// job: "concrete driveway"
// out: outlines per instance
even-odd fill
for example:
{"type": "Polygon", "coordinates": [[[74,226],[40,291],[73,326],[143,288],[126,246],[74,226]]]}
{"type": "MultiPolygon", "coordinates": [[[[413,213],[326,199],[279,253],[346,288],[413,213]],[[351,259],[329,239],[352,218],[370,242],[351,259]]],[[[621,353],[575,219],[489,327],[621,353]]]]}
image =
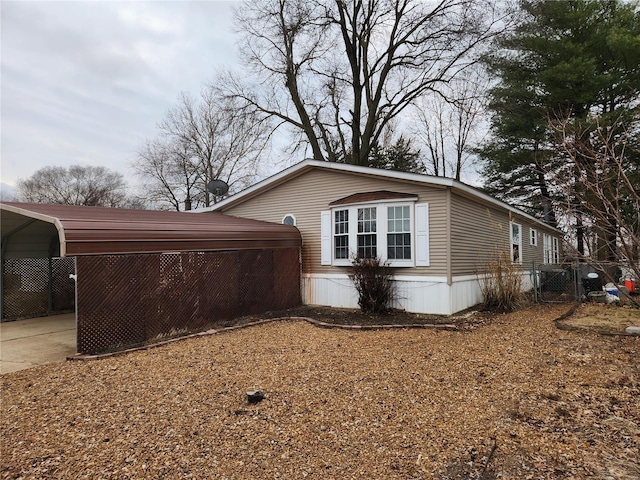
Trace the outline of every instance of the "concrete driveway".
{"type": "Polygon", "coordinates": [[[62,315],[20,320],[0,323],[0,373],[7,373],[49,363],[64,361],[66,357],[76,354],[76,336],[75,313],[62,315]]]}

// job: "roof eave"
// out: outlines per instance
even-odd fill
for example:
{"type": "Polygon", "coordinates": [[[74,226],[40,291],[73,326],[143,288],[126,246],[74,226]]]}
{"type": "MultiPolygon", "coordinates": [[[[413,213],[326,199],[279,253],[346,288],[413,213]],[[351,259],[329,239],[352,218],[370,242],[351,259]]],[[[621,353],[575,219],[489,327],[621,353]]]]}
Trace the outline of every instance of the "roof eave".
{"type": "Polygon", "coordinates": [[[413,182],[431,186],[437,186],[454,188],[483,200],[498,207],[506,209],[533,222],[562,234],[564,233],[557,228],[545,223],[529,214],[461,182],[450,178],[444,177],[427,176],[420,174],[379,169],[340,163],[312,160],[308,159],[291,166],[210,207],[194,210],[193,213],[212,212],[217,212],[245,201],[303,173],[314,168],[321,168],[326,170],[341,171],[349,173],[359,173],[367,176],[380,177],[403,181],[413,182]]]}

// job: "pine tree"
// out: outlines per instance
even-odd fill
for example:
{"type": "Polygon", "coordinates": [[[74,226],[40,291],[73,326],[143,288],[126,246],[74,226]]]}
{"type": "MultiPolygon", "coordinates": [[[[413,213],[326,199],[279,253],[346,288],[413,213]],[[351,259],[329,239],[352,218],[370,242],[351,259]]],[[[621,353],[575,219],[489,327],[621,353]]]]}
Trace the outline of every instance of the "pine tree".
{"type": "MultiPolygon", "coordinates": [[[[481,149],[486,179],[485,187],[489,192],[526,210],[550,223],[555,222],[551,205],[558,190],[547,172],[563,167],[565,159],[555,140],[550,124],[555,120],[570,119],[582,135],[589,135],[589,124],[601,126],[618,122],[621,116],[637,122],[640,90],[640,16],[638,3],[618,0],[530,1],[520,1],[520,17],[515,30],[497,40],[495,53],[485,58],[488,69],[499,81],[491,91],[489,107],[492,113],[492,140],[481,149]]],[[[576,218],[579,241],[581,236],[581,218],[576,218]]]]}

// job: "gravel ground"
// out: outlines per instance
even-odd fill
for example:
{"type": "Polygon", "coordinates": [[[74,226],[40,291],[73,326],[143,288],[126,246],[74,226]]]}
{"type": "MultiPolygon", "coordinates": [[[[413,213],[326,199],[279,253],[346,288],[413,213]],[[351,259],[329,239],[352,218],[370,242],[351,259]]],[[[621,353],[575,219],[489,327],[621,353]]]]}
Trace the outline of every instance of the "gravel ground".
{"type": "Polygon", "coordinates": [[[417,329],[355,331],[317,328],[303,321],[278,321],[97,361],[48,365],[2,376],[1,461],[0,478],[124,479],[129,478],[260,478],[375,479],[568,478],[635,479],[640,477],[640,376],[638,361],[640,338],[604,336],[556,329],[552,321],[568,309],[567,305],[538,307],[494,318],[488,323],[457,331],[417,329]],[[254,386],[263,389],[266,399],[254,405],[247,404],[245,392],[254,386]]]}

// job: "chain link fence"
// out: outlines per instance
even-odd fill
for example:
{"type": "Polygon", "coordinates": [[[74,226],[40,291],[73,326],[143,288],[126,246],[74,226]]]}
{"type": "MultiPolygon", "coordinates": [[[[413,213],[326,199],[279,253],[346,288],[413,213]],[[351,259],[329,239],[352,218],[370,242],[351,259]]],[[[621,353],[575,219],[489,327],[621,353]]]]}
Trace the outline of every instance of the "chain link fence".
{"type": "Polygon", "coordinates": [[[75,307],[75,282],[68,276],[75,273],[75,258],[71,257],[63,258],[28,258],[2,259],[2,321],[12,320],[73,312],[75,307]]]}
{"type": "Polygon", "coordinates": [[[558,265],[538,264],[534,262],[531,269],[532,289],[535,301],[544,303],[571,302],[580,298],[580,294],[579,285],[580,281],[579,272],[576,265],[558,265]]]}
{"type": "Polygon", "coordinates": [[[600,262],[594,264],[579,262],[573,262],[562,266],[539,264],[532,264],[532,275],[533,289],[536,301],[543,302],[574,301],[587,300],[589,292],[603,292],[603,287],[612,282],[616,288],[623,287],[634,297],[639,293],[632,269],[621,267],[619,263],[609,262],[600,262]]]}

